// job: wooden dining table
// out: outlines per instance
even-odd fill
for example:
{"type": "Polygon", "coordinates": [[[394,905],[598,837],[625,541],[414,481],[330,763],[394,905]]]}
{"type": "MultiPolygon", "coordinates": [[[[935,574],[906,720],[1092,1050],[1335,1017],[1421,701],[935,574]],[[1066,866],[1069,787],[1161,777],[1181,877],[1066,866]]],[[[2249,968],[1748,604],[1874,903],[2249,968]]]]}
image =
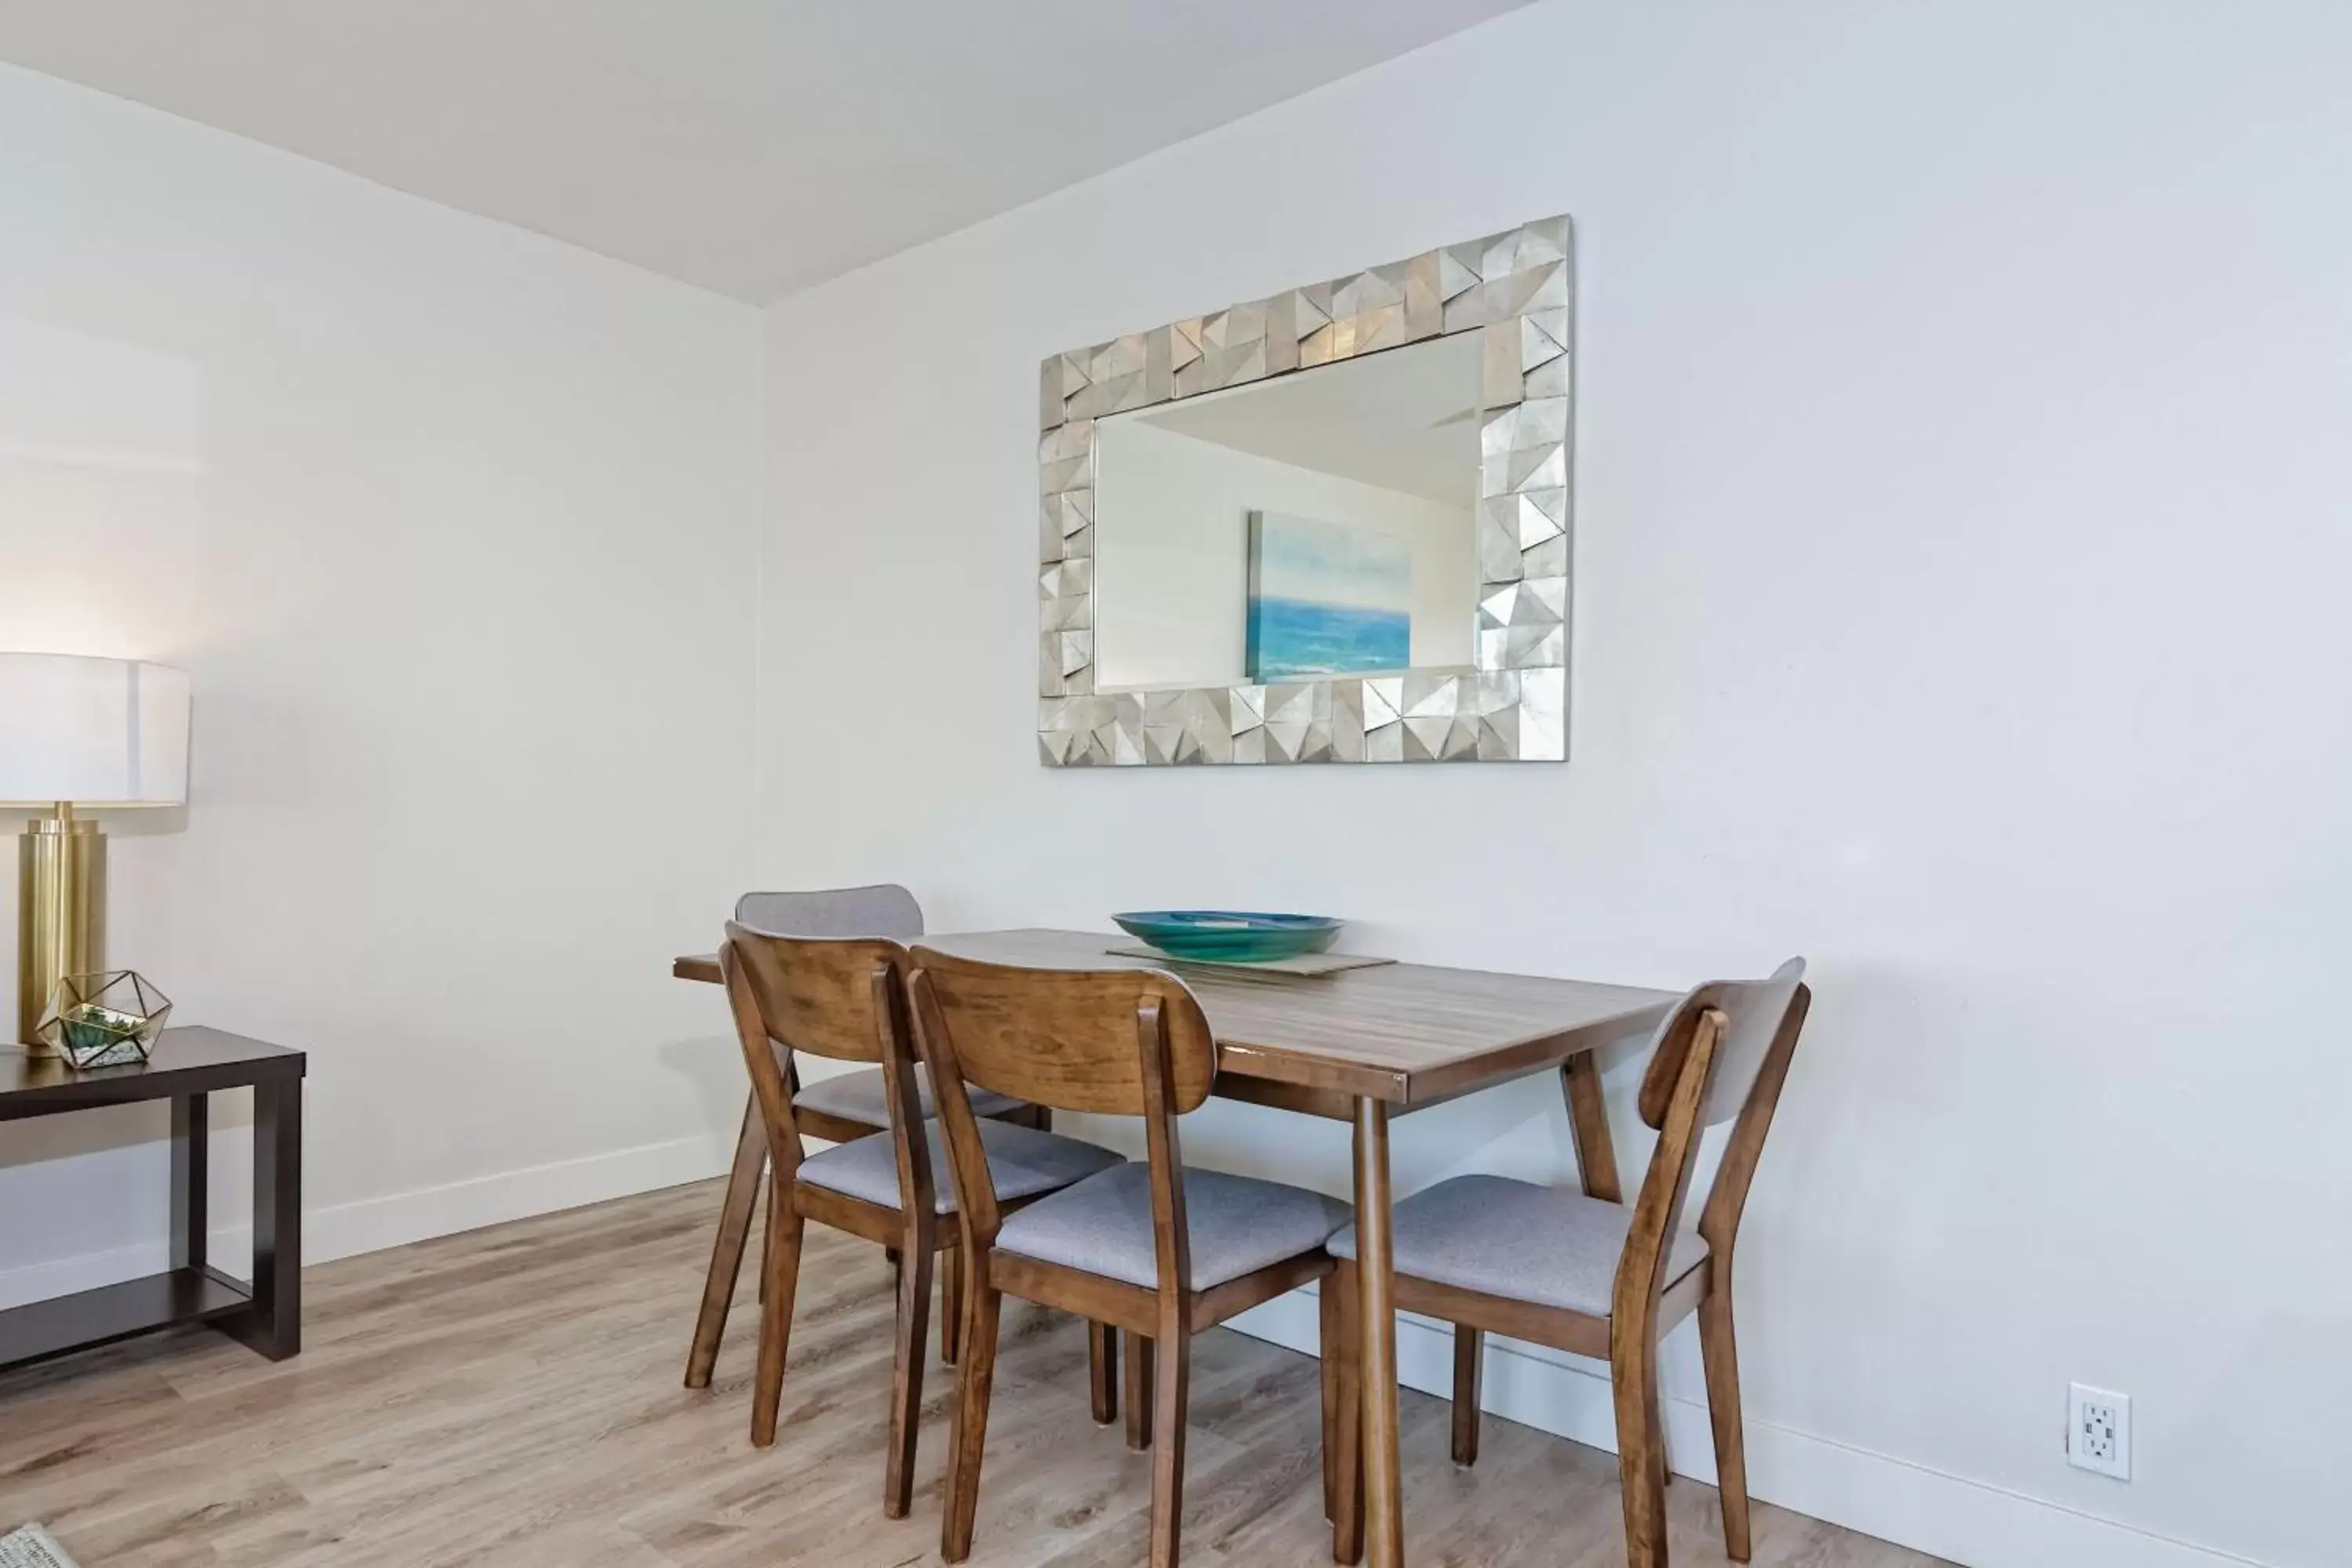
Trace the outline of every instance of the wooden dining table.
{"type": "MultiPolygon", "coordinates": [[[[1310,976],[1116,956],[1123,939],[1109,933],[1028,929],[925,937],[927,946],[986,961],[1045,967],[1159,966],[1177,972],[1197,995],[1218,1042],[1216,1096],[1352,1124],[1361,1320],[1360,1357],[1365,1556],[1373,1568],[1399,1568],[1404,1560],[1399,1451],[1389,1128],[1392,1119],[1511,1079],[1556,1071],[1561,1075],[1584,1192],[1606,1202],[1624,1201],[1593,1054],[1597,1048],[1654,1027],[1680,999],[1680,993],[1563,979],[1391,963],[1310,976]]],[[[739,1259],[767,1152],[756,1112],[748,1108],[722,1213],[739,1259]]],[[[715,984],[721,979],[715,955],[677,957],[674,975],[715,984]]],[[[713,1263],[730,1250],[723,1233],[713,1263]]]]}

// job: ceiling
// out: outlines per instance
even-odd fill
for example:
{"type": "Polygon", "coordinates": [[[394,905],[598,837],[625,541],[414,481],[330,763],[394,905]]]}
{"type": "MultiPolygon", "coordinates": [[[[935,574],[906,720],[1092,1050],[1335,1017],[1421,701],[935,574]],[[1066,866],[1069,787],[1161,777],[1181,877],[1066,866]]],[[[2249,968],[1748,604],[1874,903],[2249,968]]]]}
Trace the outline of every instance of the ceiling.
{"type": "Polygon", "coordinates": [[[429,199],[550,235],[745,300],[764,301],[1002,211],[1514,8],[1517,0],[0,0],[0,58],[308,156],[429,199]]]}
{"type": "Polygon", "coordinates": [[[1481,340],[1472,331],[1397,348],[1122,416],[1217,445],[1471,510],[1475,505],[1480,476],[1481,340]]]}

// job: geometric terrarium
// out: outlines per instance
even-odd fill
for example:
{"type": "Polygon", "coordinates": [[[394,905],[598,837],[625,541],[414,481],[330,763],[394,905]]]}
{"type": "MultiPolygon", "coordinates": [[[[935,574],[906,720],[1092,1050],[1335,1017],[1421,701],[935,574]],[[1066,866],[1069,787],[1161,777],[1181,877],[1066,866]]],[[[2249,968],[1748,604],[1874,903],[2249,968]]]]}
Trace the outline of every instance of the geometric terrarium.
{"type": "Polygon", "coordinates": [[[115,971],[61,978],[37,1028],[36,1039],[65,1057],[78,1069],[144,1063],[173,1007],[170,999],[134,971],[115,971]]]}

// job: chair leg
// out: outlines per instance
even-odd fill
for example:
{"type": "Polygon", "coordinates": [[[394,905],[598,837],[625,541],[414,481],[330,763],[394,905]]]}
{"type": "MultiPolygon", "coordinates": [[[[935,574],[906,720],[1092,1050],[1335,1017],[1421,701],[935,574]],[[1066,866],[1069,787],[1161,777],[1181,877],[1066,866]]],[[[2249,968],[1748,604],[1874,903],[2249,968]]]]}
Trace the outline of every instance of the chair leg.
{"type": "Polygon", "coordinates": [[[1637,1331],[1618,1336],[1612,1345],[1612,1373],[1618,1439],[1628,1568],[1668,1568],[1664,1458],[1658,1443],[1655,1345],[1648,1335],[1637,1331]]]}
{"type": "Polygon", "coordinates": [[[941,1554],[948,1563],[960,1563],[969,1558],[972,1541],[1000,1321],[1001,1295],[982,1279],[975,1278],[967,1292],[963,1354],[959,1370],[959,1386],[941,1538],[941,1554]]]}
{"type": "Polygon", "coordinates": [[[1089,1321],[1088,1331],[1091,1412],[1095,1423],[1107,1426],[1118,1419],[1118,1331],[1114,1326],[1089,1321]]]}
{"type": "Polygon", "coordinates": [[[1339,1300],[1329,1275],[1318,1283],[1318,1349],[1320,1393],[1320,1424],[1319,1437],[1325,1518],[1328,1521],[1337,1520],[1338,1484],[1332,1439],[1339,1399],[1339,1369],[1333,1351],[1340,1337],[1339,1300]]]}
{"type": "MultiPolygon", "coordinates": [[[[757,1276],[757,1302],[763,1307],[768,1300],[771,1277],[767,1265],[769,1253],[772,1247],[776,1230],[772,1223],[761,1226],[761,1261],[757,1276]]],[[[775,1199],[772,1183],[767,1184],[767,1200],[772,1207],[775,1199]]]]}
{"type": "MultiPolygon", "coordinates": [[[[754,1099],[748,1103],[725,1195],[690,1348],[684,1385],[702,1389],[710,1383],[765,1171],[767,1149],[765,1129],[754,1099]]],[[[765,1265],[762,1261],[759,1277],[761,1297],[765,1290],[765,1265]]]]}
{"type": "Polygon", "coordinates": [[[772,1246],[774,1233],[773,1226],[763,1225],[761,1228],[761,1260],[757,1278],[757,1301],[763,1309],[768,1300],[770,1285],[770,1277],[767,1265],[769,1253],[772,1246]]]}
{"type": "Polygon", "coordinates": [[[787,1183],[771,1182],[763,1278],[766,1288],[756,1366],[751,1431],[752,1444],[765,1448],[774,1443],[794,1300],[804,1223],[794,1206],[787,1183]]]}
{"type": "Polygon", "coordinates": [[[1183,1489],[1183,1468],[1188,1413],[1190,1337],[1181,1321],[1162,1316],[1160,1337],[1154,1342],[1156,1367],[1153,1433],[1153,1496],[1149,1563],[1151,1568],[1178,1568],[1183,1489]]]}
{"type": "Polygon", "coordinates": [[[884,1504],[885,1517],[902,1520],[909,1513],[928,1352],[933,1249],[928,1236],[914,1240],[904,1254],[898,1292],[896,1335],[884,1504]]]}
{"type": "Polygon", "coordinates": [[[1338,1304],[1336,1312],[1326,1320],[1327,1336],[1321,1348],[1327,1364],[1338,1367],[1332,1421],[1325,1438],[1334,1484],[1332,1555],[1336,1563],[1353,1565],[1362,1560],[1364,1522],[1361,1451],[1361,1396],[1358,1334],[1357,1281],[1353,1266],[1343,1262],[1334,1275],[1323,1280],[1321,1288],[1338,1304]]]}
{"type": "Polygon", "coordinates": [[[1650,1427],[1654,1436],[1662,1486],[1672,1488],[1675,1478],[1670,1442],[1663,1418],[1658,1390],[1654,1380],[1650,1399],[1650,1427]]]}
{"type": "Polygon", "coordinates": [[[1484,1331],[1459,1322],[1454,1327],[1454,1360],[1452,1415],[1452,1458],[1456,1465],[1466,1468],[1475,1466],[1479,1449],[1484,1331]]]}
{"type": "Polygon", "coordinates": [[[965,1282],[962,1245],[960,1237],[947,1247],[940,1260],[941,1289],[941,1313],[940,1328],[940,1353],[942,1363],[951,1367],[957,1365],[965,1322],[964,1300],[965,1282]]]}
{"type": "Polygon", "coordinates": [[[1131,1332],[1128,1336],[1126,1364],[1126,1439],[1128,1447],[1134,1451],[1146,1451],[1152,1442],[1155,1352],[1155,1341],[1131,1332]]]}
{"type": "Polygon", "coordinates": [[[1716,1453],[1727,1553],[1735,1562],[1747,1563],[1751,1557],[1749,1502],[1745,1465],[1742,1415],[1731,1296],[1727,1288],[1719,1288],[1703,1299],[1699,1310],[1699,1327],[1716,1453]]]}

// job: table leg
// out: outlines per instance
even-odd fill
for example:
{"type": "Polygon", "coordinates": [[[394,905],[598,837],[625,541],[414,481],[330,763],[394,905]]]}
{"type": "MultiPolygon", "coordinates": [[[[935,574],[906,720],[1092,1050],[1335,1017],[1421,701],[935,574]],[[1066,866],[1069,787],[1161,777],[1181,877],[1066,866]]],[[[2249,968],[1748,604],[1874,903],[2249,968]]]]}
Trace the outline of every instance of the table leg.
{"type": "Polygon", "coordinates": [[[301,1186],[303,1080],[299,1077],[274,1075],[258,1080],[254,1089],[252,1305],[243,1315],[224,1321],[222,1327],[270,1360],[286,1360],[300,1350],[301,1186]]]}
{"type": "Polygon", "coordinates": [[[1583,1191],[1588,1196],[1612,1203],[1622,1203],[1621,1180],[1598,1070],[1592,1053],[1587,1050],[1569,1058],[1561,1068],[1583,1191]]]}
{"type": "Polygon", "coordinates": [[[208,1096],[203,1093],[174,1097],[172,1101],[171,1153],[172,1268],[203,1270],[207,1265],[208,1205],[208,1096]]]}
{"type": "Polygon", "coordinates": [[[687,1388],[706,1388],[710,1382],[733,1295],[767,1157],[766,1134],[755,1096],[748,1098],[692,1340],[685,1381],[687,1388]]]}
{"type": "Polygon", "coordinates": [[[1354,1144],[1360,1329],[1359,1341],[1367,1561],[1370,1568],[1401,1568],[1403,1562],[1390,1172],[1387,1104],[1374,1099],[1357,1100],[1354,1144]]]}

